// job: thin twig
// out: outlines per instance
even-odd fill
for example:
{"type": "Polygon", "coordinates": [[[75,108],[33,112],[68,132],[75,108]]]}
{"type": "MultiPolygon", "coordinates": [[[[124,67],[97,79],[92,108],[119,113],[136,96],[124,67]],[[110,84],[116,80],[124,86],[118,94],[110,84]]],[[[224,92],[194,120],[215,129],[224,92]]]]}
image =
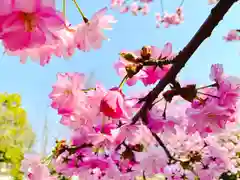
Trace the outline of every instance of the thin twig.
{"type": "Polygon", "coordinates": [[[163,0],[160,0],[160,4],[162,13],[163,16],[164,13],[164,5],[163,0]]]}
{"type": "Polygon", "coordinates": [[[173,157],[168,149],[160,138],[156,133],[152,132],[153,137],[154,137],[159,144],[164,150],[167,156],[170,161],[173,160],[175,160],[175,158],[173,157]]]}
{"type": "Polygon", "coordinates": [[[63,6],[62,4],[63,8],[62,6],[63,11],[64,19],[66,19],[66,0],[63,0],[63,6]]]}
{"type": "Polygon", "coordinates": [[[185,0],[181,0],[181,1],[178,7],[181,7],[184,3],[185,0]]]}

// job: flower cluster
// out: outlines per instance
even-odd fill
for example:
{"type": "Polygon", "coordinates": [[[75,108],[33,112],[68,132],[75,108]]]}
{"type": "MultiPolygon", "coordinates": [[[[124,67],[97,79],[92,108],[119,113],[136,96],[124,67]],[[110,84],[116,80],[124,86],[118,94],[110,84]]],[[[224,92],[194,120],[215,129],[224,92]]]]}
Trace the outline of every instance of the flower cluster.
{"type": "Polygon", "coordinates": [[[226,36],[224,36],[224,38],[227,42],[228,41],[236,41],[240,40],[239,30],[231,30],[231,32],[230,30],[226,36]]]}
{"type": "MultiPolygon", "coordinates": [[[[103,34],[103,30],[111,30],[111,23],[116,23],[116,21],[112,15],[106,15],[108,10],[107,7],[101,9],[94,14],[90,20],[83,13],[75,0],[71,0],[76,6],[79,11],[83,21],[75,25],[70,24],[63,13],[56,8],[55,0],[31,0],[30,4],[28,0],[4,0],[3,4],[0,9],[0,20],[1,24],[0,29],[0,39],[3,44],[5,53],[10,56],[19,56],[21,63],[25,63],[29,57],[32,61],[39,63],[42,66],[48,64],[53,56],[69,58],[73,55],[76,49],[83,51],[88,51],[92,49],[97,49],[101,48],[102,42],[107,39],[103,34]],[[14,40],[18,38],[18,42],[14,40]]],[[[111,8],[120,8],[120,12],[124,13],[130,11],[136,16],[140,11],[144,15],[148,14],[150,10],[149,6],[154,0],[141,0],[132,2],[127,0],[111,0],[111,8]]],[[[171,25],[180,25],[184,20],[182,8],[180,5],[174,14],[168,14],[167,12],[163,12],[162,16],[158,13],[156,13],[156,22],[158,27],[163,23],[165,27],[169,27],[171,25]]]]}
{"type": "MultiPolygon", "coordinates": [[[[117,8],[122,13],[126,13],[130,11],[132,14],[136,16],[140,13],[143,15],[147,15],[150,11],[150,4],[153,3],[153,0],[141,0],[137,1],[121,0],[111,0],[111,7],[115,9],[117,8]]],[[[170,14],[166,12],[162,12],[163,14],[161,17],[160,13],[156,13],[156,27],[159,28],[161,23],[163,23],[166,28],[170,26],[171,25],[178,25],[182,23],[183,23],[184,20],[182,7],[180,6],[179,6],[174,14],[170,14]]],[[[162,9],[163,11],[163,7],[161,7],[162,9]]],[[[164,4],[160,5],[163,6],[163,5],[164,4]]]]}
{"type": "Polygon", "coordinates": [[[53,90],[49,96],[52,100],[52,108],[56,109],[62,117],[60,122],[71,129],[72,133],[70,141],[58,141],[52,153],[51,163],[54,168],[52,175],[48,170],[43,177],[55,178],[60,175],[69,178],[76,176],[82,179],[96,179],[111,180],[134,179],[138,177],[152,177],[157,174],[161,174],[169,179],[193,179],[197,178],[213,180],[220,177],[227,172],[238,173],[237,161],[238,146],[237,139],[230,147],[222,145],[222,139],[237,137],[234,129],[229,126],[237,124],[237,105],[240,94],[240,79],[224,74],[222,65],[214,64],[211,68],[210,78],[214,84],[197,88],[195,84],[182,85],[177,81],[173,82],[169,90],[165,90],[146,115],[141,117],[141,120],[133,121],[134,117],[141,106],[141,97],[130,97],[125,95],[122,89],[124,82],[132,87],[139,79],[146,86],[153,84],[167,73],[172,64],[176,63],[171,44],[167,43],[162,50],[153,46],[144,46],[140,51],[124,51],[120,53],[120,58],[116,66],[118,73],[124,77],[120,85],[107,90],[101,84],[89,89],[84,89],[84,74],[78,73],[58,73],[57,82],[53,86],[53,90]],[[226,129],[233,134],[225,134],[226,129]]]}
{"type": "Polygon", "coordinates": [[[160,13],[156,13],[156,26],[158,29],[163,22],[165,28],[167,28],[172,25],[178,25],[184,22],[183,10],[182,7],[178,7],[176,10],[176,12],[172,14],[170,14],[166,12],[165,11],[162,17],[160,13]]]}
{"type": "Polygon", "coordinates": [[[153,2],[153,0],[141,0],[130,2],[132,1],[124,0],[111,0],[111,7],[113,8],[117,8],[122,13],[126,13],[130,11],[132,14],[136,16],[139,12],[143,14],[143,15],[147,15],[149,13],[150,9],[149,4],[153,2]]]}
{"type": "MultiPolygon", "coordinates": [[[[219,18],[214,18],[214,13],[221,17],[221,8],[226,8],[221,0],[211,15],[193,39],[198,40],[197,43],[191,41],[189,45],[179,53],[174,53],[170,42],[166,43],[162,49],[155,46],[143,46],[140,50],[130,51],[125,50],[120,52],[120,56],[114,67],[122,80],[120,84],[108,89],[99,83],[94,87],[86,89],[84,85],[86,78],[84,74],[76,72],[58,73],[56,81],[49,96],[51,100],[51,106],[61,118],[60,123],[71,130],[71,136],[69,140],[58,140],[49,157],[43,159],[25,153],[32,145],[34,135],[26,119],[26,113],[21,107],[20,97],[15,94],[11,95],[5,94],[0,95],[0,131],[0,161],[12,164],[12,174],[15,179],[21,179],[24,172],[28,180],[69,180],[75,177],[84,180],[133,180],[137,178],[145,180],[160,174],[168,179],[187,179],[191,180],[200,179],[209,180],[234,177],[238,179],[240,174],[239,143],[240,133],[236,126],[238,122],[238,108],[240,92],[240,78],[226,75],[221,64],[212,64],[209,77],[213,84],[198,87],[197,84],[185,84],[175,77],[192,54],[196,49],[197,44],[201,44],[199,32],[210,24],[210,30],[219,18]],[[158,85],[146,95],[135,94],[129,97],[123,90],[123,85],[133,86],[139,81],[148,87],[158,82],[165,84],[164,88],[158,85]],[[22,164],[21,173],[20,168],[21,160],[22,164]]],[[[70,25],[65,15],[66,0],[63,0],[63,13],[56,8],[55,0],[3,0],[0,10],[0,39],[7,55],[20,56],[21,62],[25,63],[28,57],[38,62],[43,66],[48,63],[53,55],[59,57],[71,57],[76,49],[83,51],[88,51],[101,48],[103,41],[107,39],[102,30],[109,30],[116,21],[112,15],[106,15],[108,8],[106,7],[99,10],[89,20],[83,13],[76,0],[71,1],[76,7],[82,19],[79,25],[70,25]]],[[[130,11],[135,15],[141,13],[145,16],[150,11],[149,6],[154,0],[111,0],[111,7],[120,9],[122,13],[130,11]]],[[[167,14],[162,6],[162,15],[156,14],[158,28],[163,23],[165,27],[181,24],[184,20],[183,11],[183,0],[174,14],[167,14]]],[[[224,38],[228,41],[239,40],[238,30],[233,30],[224,38]]],[[[208,4],[215,4],[219,1],[211,0],[208,4]]],[[[207,34],[212,32],[207,29],[207,34]]]]}
{"type": "Polygon", "coordinates": [[[62,12],[56,9],[55,0],[30,0],[30,4],[28,0],[4,0],[3,4],[0,9],[0,20],[1,24],[0,31],[0,39],[4,45],[5,51],[8,55],[15,56],[19,56],[22,63],[26,62],[28,57],[37,62],[43,66],[48,63],[53,55],[66,58],[72,56],[76,48],[85,51],[92,49],[97,49],[101,47],[102,41],[106,39],[102,32],[105,29],[111,29],[111,23],[116,23],[112,15],[105,15],[107,8],[104,8],[95,13],[89,21],[82,13],[83,22],[73,27],[69,25],[62,12]]]}

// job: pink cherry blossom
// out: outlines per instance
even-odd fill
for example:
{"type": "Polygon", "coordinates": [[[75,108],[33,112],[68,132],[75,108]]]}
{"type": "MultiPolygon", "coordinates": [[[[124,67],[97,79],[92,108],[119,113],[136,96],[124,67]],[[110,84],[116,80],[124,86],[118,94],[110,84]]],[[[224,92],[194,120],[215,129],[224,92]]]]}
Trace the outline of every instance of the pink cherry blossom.
{"type": "Polygon", "coordinates": [[[120,13],[124,13],[123,14],[128,12],[129,11],[129,7],[128,6],[124,6],[120,8],[120,13]]]}
{"type": "MultiPolygon", "coordinates": [[[[126,98],[119,88],[113,88],[107,91],[101,86],[97,85],[95,89],[85,91],[75,105],[73,111],[61,115],[66,118],[63,124],[71,128],[73,132],[71,136],[71,144],[66,147],[66,152],[60,151],[62,153],[54,158],[53,162],[57,172],[69,177],[76,175],[85,179],[98,179],[107,180],[111,178],[122,180],[125,178],[134,179],[135,176],[142,176],[143,172],[146,177],[151,177],[157,173],[161,173],[167,177],[180,180],[183,176],[192,179],[196,177],[204,178],[209,180],[219,178],[221,174],[229,170],[234,171],[238,171],[233,167],[236,162],[234,153],[237,147],[234,143],[228,143],[221,144],[223,137],[219,141],[220,136],[212,135],[217,132],[224,135],[224,129],[231,128],[228,123],[236,121],[236,106],[239,93],[239,79],[224,75],[221,64],[216,64],[211,67],[210,79],[216,82],[218,86],[198,89],[204,94],[196,94],[200,97],[193,102],[191,107],[180,98],[175,98],[172,103],[167,106],[166,112],[166,116],[163,116],[164,102],[156,100],[153,106],[147,113],[147,121],[132,123],[130,115],[142,105],[137,103],[138,98],[131,96],[126,98]],[[158,143],[153,136],[153,132],[157,134],[162,140],[169,152],[172,158],[177,160],[169,164],[169,157],[162,147],[156,147],[158,143]],[[190,169],[184,168],[183,164],[189,162],[190,169]],[[183,113],[186,109],[186,115],[183,113]],[[109,107],[111,111],[109,115],[109,107]],[[126,114],[129,116],[122,116],[126,114]]],[[[161,58],[167,57],[162,53],[161,58]]],[[[73,74],[69,74],[70,81],[73,74]]],[[[77,92],[74,96],[78,97],[77,92]]],[[[235,137],[234,142],[238,141],[235,137]]]]}
{"type": "Polygon", "coordinates": [[[124,101],[124,96],[122,92],[121,93],[121,89],[117,88],[113,88],[108,91],[108,92],[103,98],[101,101],[100,107],[100,111],[106,116],[117,119],[120,118],[128,117],[128,113],[126,112],[126,108],[127,106],[124,101]]]}
{"type": "Polygon", "coordinates": [[[139,7],[137,3],[135,2],[133,2],[130,6],[130,11],[131,11],[133,15],[137,15],[138,11],[139,11],[139,7]]]}
{"type": "Polygon", "coordinates": [[[179,120],[176,118],[168,116],[165,119],[163,116],[163,111],[161,106],[154,106],[148,114],[148,126],[150,130],[156,133],[160,133],[164,131],[169,131],[174,132],[175,130],[175,124],[179,124],[179,120]]]}
{"type": "Polygon", "coordinates": [[[116,22],[116,21],[113,16],[109,15],[105,15],[106,11],[107,13],[107,8],[103,8],[95,13],[92,18],[92,19],[82,23],[78,25],[74,39],[76,45],[79,49],[84,51],[88,51],[92,48],[94,49],[98,49],[101,47],[102,43],[102,41],[107,39],[104,35],[102,31],[103,30],[111,30],[111,24],[116,22]]]}
{"type": "MultiPolygon", "coordinates": [[[[166,65],[160,68],[158,67],[147,67],[143,69],[147,75],[147,77],[146,78],[142,78],[142,81],[145,86],[152,84],[153,84],[158,80],[162,79],[168,71],[170,69],[171,65],[166,65]]],[[[175,56],[174,55],[172,51],[172,44],[167,42],[162,50],[157,48],[158,47],[152,46],[152,58],[161,59],[171,59],[175,56]]]]}
{"type": "Polygon", "coordinates": [[[212,66],[211,70],[212,70],[210,78],[215,80],[218,84],[218,88],[206,90],[206,94],[210,94],[216,97],[207,97],[206,101],[197,105],[194,101],[192,108],[187,108],[186,112],[190,119],[189,124],[189,128],[193,130],[193,129],[197,130],[202,133],[210,132],[214,132],[221,131],[221,129],[224,129],[227,123],[236,121],[236,109],[237,101],[240,95],[240,79],[226,76],[227,75],[223,75],[223,70],[221,65],[217,64],[212,66]]]}
{"type": "Polygon", "coordinates": [[[155,15],[156,21],[156,28],[160,28],[160,26],[162,22],[162,17],[160,13],[156,13],[155,15]]]}
{"type": "Polygon", "coordinates": [[[171,25],[178,25],[182,23],[183,23],[184,19],[182,7],[178,7],[180,8],[177,8],[175,13],[171,14],[170,14],[166,12],[164,13],[163,17],[160,18],[160,16],[158,13],[156,17],[157,23],[157,27],[159,27],[159,25],[163,23],[165,27],[166,28],[167,28],[171,25]]]}
{"type": "Polygon", "coordinates": [[[114,124],[112,123],[108,123],[110,124],[99,125],[95,128],[96,132],[100,132],[107,135],[112,135],[112,132],[110,132],[116,128],[118,127],[114,124]]]}
{"type": "Polygon", "coordinates": [[[30,180],[57,180],[57,177],[51,176],[49,171],[48,167],[41,163],[41,161],[40,157],[28,155],[28,157],[27,155],[22,163],[22,168],[27,168],[28,170],[27,179],[30,180]]]}
{"type": "Polygon", "coordinates": [[[223,73],[223,66],[220,64],[215,64],[214,65],[213,64],[211,68],[210,79],[213,81],[219,82],[221,80],[223,73]]]}
{"type": "Polygon", "coordinates": [[[83,166],[88,167],[92,169],[98,168],[102,170],[104,170],[108,168],[108,161],[103,159],[97,158],[96,159],[92,159],[86,160],[86,161],[79,164],[79,166],[83,166]]]}
{"type": "Polygon", "coordinates": [[[124,3],[125,0],[111,0],[111,6],[112,8],[118,6],[116,7],[121,7],[124,3]]]}
{"type": "Polygon", "coordinates": [[[148,144],[155,142],[149,129],[144,125],[128,125],[128,124],[120,127],[118,132],[115,137],[115,143],[118,144],[122,143],[125,139],[126,140],[132,145],[135,145],[139,143],[148,144]]]}
{"type": "Polygon", "coordinates": [[[55,8],[55,6],[49,6],[54,5],[46,1],[33,0],[32,3],[26,5],[27,1],[23,0],[22,2],[18,0],[13,3],[8,2],[11,6],[11,13],[6,15],[4,19],[2,19],[1,24],[0,39],[2,39],[4,47],[8,50],[12,51],[21,50],[25,48],[33,48],[38,47],[45,44],[50,44],[57,39],[56,34],[55,36],[54,31],[62,29],[66,26],[63,18],[61,14],[55,8]],[[16,43],[15,39],[19,39],[16,43]]]}
{"type": "Polygon", "coordinates": [[[109,147],[113,146],[114,138],[110,135],[109,135],[102,133],[92,133],[94,134],[89,134],[88,137],[89,141],[96,147],[100,147],[111,148],[109,147]]]}
{"type": "Polygon", "coordinates": [[[163,149],[160,148],[155,146],[152,146],[148,147],[148,153],[142,152],[136,153],[136,159],[140,162],[139,167],[135,167],[138,168],[139,168],[140,172],[141,170],[144,171],[146,174],[146,176],[151,176],[160,173],[161,168],[163,168],[167,165],[168,161],[168,159],[166,155],[163,150],[163,149]]]}
{"type": "MultiPolygon", "coordinates": [[[[193,83],[193,89],[186,89],[190,86],[179,77],[165,82],[164,76],[171,70],[178,69],[181,65],[172,49],[172,44],[167,42],[162,49],[155,46],[144,46],[141,50],[121,52],[118,62],[114,65],[117,72],[123,79],[119,86],[107,89],[98,83],[89,89],[85,89],[85,75],[81,73],[57,73],[57,81],[53,86],[49,97],[51,101],[51,107],[57,111],[61,119],[60,123],[69,129],[70,139],[56,141],[56,146],[51,150],[51,155],[44,159],[39,156],[24,156],[21,169],[27,176],[28,180],[46,180],[69,179],[76,177],[83,180],[134,180],[138,177],[144,179],[150,178],[160,173],[169,180],[194,179],[212,180],[221,179],[226,172],[236,173],[240,172],[239,162],[240,142],[238,123],[239,115],[238,110],[240,91],[240,79],[225,75],[222,64],[215,64],[211,66],[209,77],[213,84],[199,87],[193,83]],[[127,96],[124,89],[125,81],[130,87],[140,81],[146,86],[150,86],[142,94],[136,90],[127,96]],[[158,84],[155,90],[164,90],[159,94],[152,90],[151,85],[159,81],[168,86],[161,89],[158,84]],[[173,92],[173,99],[167,101],[166,92],[173,92]],[[137,122],[134,117],[138,117],[137,122]]],[[[0,9],[0,38],[8,55],[19,56],[21,63],[26,63],[28,57],[43,66],[49,63],[52,56],[67,58],[72,56],[76,48],[86,52],[92,49],[99,49],[106,38],[102,30],[111,29],[112,23],[116,22],[113,16],[106,15],[108,8],[101,9],[94,14],[90,20],[86,18],[78,4],[75,2],[84,22],[74,26],[67,22],[64,11],[64,18],[55,6],[55,0],[3,0],[0,9]]],[[[131,12],[135,15],[141,13],[145,15],[149,13],[149,7],[153,0],[110,0],[111,8],[116,8],[122,13],[131,12]]],[[[162,24],[167,27],[184,23],[183,7],[178,7],[175,13],[168,13],[156,14],[157,28],[162,24]]],[[[239,40],[238,30],[230,31],[225,40],[228,41],[239,40]]],[[[3,114],[8,103],[2,100],[3,114]]],[[[212,4],[219,1],[211,1],[212,4]]],[[[172,74],[173,78],[178,74],[172,74]]],[[[7,152],[3,157],[8,156],[7,152]]]]}
{"type": "Polygon", "coordinates": [[[49,96],[52,100],[52,102],[51,106],[56,109],[58,110],[59,114],[67,114],[71,113],[74,109],[76,104],[79,99],[76,97],[79,97],[84,94],[81,90],[81,88],[83,88],[84,79],[84,75],[79,73],[67,73],[63,74],[59,73],[57,76],[57,81],[55,85],[53,85],[53,90],[49,96]]]}
{"type": "Polygon", "coordinates": [[[227,41],[236,41],[240,40],[239,32],[236,30],[231,30],[231,32],[230,30],[226,36],[224,36],[224,39],[227,41]]]}
{"type": "Polygon", "coordinates": [[[93,131],[95,130],[88,128],[90,127],[84,126],[79,127],[81,128],[77,128],[72,131],[71,137],[71,141],[72,145],[77,146],[81,145],[85,143],[87,143],[88,138],[88,134],[91,133],[95,132],[93,131]]]}
{"type": "Polygon", "coordinates": [[[149,4],[145,3],[141,9],[141,12],[144,14],[142,15],[147,15],[150,11],[150,9],[149,4]]]}
{"type": "Polygon", "coordinates": [[[208,101],[207,101],[205,105],[203,105],[199,108],[188,108],[186,112],[190,119],[189,124],[189,130],[193,132],[198,131],[206,135],[205,133],[219,132],[222,129],[224,129],[227,122],[231,122],[235,121],[234,113],[229,112],[227,108],[218,105],[218,100],[212,99],[208,101]]]}
{"type": "Polygon", "coordinates": [[[183,169],[183,168],[180,163],[174,163],[176,164],[171,164],[164,167],[163,173],[165,176],[167,178],[171,180],[181,180],[183,176],[184,177],[185,177],[189,179],[195,179],[196,175],[194,175],[194,173],[189,170],[185,169],[187,170],[183,169]]]}
{"type": "Polygon", "coordinates": [[[156,13],[155,15],[157,22],[161,22],[162,20],[161,14],[160,13],[156,13]]]}
{"type": "Polygon", "coordinates": [[[24,64],[25,64],[28,58],[30,58],[33,62],[37,62],[38,63],[42,66],[44,66],[49,63],[53,55],[60,57],[68,58],[72,56],[74,52],[75,47],[74,46],[73,35],[74,37],[74,29],[70,30],[64,29],[63,30],[57,31],[55,33],[58,39],[57,41],[52,42],[52,44],[45,44],[38,47],[32,48],[24,48],[26,49],[18,50],[14,51],[6,50],[7,55],[14,56],[19,56],[20,58],[20,62],[24,64]]]}
{"type": "MultiPolygon", "coordinates": [[[[100,107],[101,101],[106,94],[106,90],[101,86],[97,84],[96,89],[97,90],[92,90],[85,92],[83,93],[85,94],[80,93],[81,96],[75,99],[78,101],[76,102],[75,107],[71,113],[66,115],[62,116],[61,123],[65,125],[70,127],[72,129],[77,129],[84,125],[91,126],[97,126],[101,124],[102,126],[103,121],[106,117],[105,118],[101,112],[100,114],[100,107]],[[88,112],[91,111],[91,113],[88,112]]],[[[111,122],[112,121],[108,119],[107,121],[111,122]]]]}
{"type": "MultiPolygon", "coordinates": [[[[126,65],[130,64],[129,63],[125,61],[121,58],[120,57],[120,61],[116,62],[114,65],[114,67],[117,71],[118,75],[122,76],[120,77],[125,77],[126,73],[126,68],[125,70],[126,65]]],[[[139,72],[131,78],[127,80],[127,84],[130,86],[132,86],[136,84],[139,79],[147,78],[148,76],[146,72],[141,70],[139,71],[141,72],[139,72]]]]}
{"type": "Polygon", "coordinates": [[[114,8],[118,9],[120,12],[121,13],[126,13],[130,11],[134,16],[137,16],[140,11],[143,15],[147,15],[149,12],[150,11],[149,4],[153,2],[153,0],[138,0],[131,2],[133,1],[123,0],[111,0],[111,7],[114,8]]]}
{"type": "MultiPolygon", "coordinates": [[[[137,80],[141,80],[145,86],[153,84],[157,81],[163,78],[168,71],[170,69],[171,65],[165,65],[162,67],[144,67],[135,75],[131,78],[127,80],[127,84],[130,86],[134,85],[137,81],[137,80]]],[[[162,50],[154,46],[151,46],[151,58],[156,59],[171,59],[175,56],[174,55],[172,51],[172,44],[167,42],[162,50]]],[[[115,65],[115,67],[119,74],[120,75],[124,77],[126,74],[125,67],[128,65],[134,64],[131,62],[129,62],[124,59],[121,56],[120,59],[115,65]],[[124,72],[125,70],[125,74],[124,72]]],[[[139,57],[140,57],[140,51],[134,51],[133,54],[139,57]]]]}
{"type": "Polygon", "coordinates": [[[204,146],[204,139],[200,136],[198,132],[191,134],[190,135],[186,133],[186,128],[182,126],[176,126],[175,128],[176,132],[174,133],[163,133],[162,136],[162,140],[173,154],[175,154],[174,157],[181,159],[181,158],[185,158],[189,153],[194,152],[199,152],[204,146]]]}

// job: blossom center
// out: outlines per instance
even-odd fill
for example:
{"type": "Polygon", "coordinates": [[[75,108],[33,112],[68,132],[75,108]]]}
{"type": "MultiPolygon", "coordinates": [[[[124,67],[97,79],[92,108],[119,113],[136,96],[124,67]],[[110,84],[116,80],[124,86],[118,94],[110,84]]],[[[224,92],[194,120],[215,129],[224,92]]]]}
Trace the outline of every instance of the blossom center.
{"type": "Polygon", "coordinates": [[[72,93],[72,91],[68,89],[67,88],[64,92],[64,95],[67,96],[71,95],[72,93]]]}
{"type": "Polygon", "coordinates": [[[28,32],[33,32],[35,29],[37,25],[36,24],[36,18],[34,14],[32,13],[23,13],[22,12],[21,17],[24,23],[25,31],[28,32]]]}

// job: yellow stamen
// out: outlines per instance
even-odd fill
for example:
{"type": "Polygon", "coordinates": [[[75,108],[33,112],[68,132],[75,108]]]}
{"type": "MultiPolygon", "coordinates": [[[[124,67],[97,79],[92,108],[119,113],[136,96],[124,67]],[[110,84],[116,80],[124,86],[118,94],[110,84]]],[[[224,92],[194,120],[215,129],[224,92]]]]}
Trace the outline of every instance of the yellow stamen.
{"type": "Polygon", "coordinates": [[[30,13],[23,13],[22,12],[21,17],[24,23],[26,33],[27,32],[33,32],[35,30],[36,26],[36,22],[34,14],[30,13]]]}
{"type": "Polygon", "coordinates": [[[67,88],[64,92],[64,96],[65,94],[67,96],[72,94],[72,91],[68,89],[67,88]]]}

